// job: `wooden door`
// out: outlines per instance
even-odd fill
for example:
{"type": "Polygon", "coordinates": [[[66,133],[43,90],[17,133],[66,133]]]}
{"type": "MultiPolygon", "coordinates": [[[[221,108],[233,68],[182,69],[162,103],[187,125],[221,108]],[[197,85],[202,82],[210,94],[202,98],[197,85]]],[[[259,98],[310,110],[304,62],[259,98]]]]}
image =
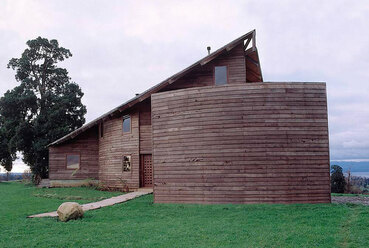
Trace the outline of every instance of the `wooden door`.
{"type": "Polygon", "coordinates": [[[152,159],[152,155],[150,154],[144,154],[146,155],[141,155],[141,168],[140,173],[141,171],[140,181],[141,187],[152,187],[153,185],[153,172],[152,159]]]}

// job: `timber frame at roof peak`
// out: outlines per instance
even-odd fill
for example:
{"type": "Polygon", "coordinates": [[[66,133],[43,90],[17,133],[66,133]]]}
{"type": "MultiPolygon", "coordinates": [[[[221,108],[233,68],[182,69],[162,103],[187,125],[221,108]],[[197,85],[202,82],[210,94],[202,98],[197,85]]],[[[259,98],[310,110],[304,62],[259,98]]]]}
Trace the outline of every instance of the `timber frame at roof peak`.
{"type": "Polygon", "coordinates": [[[152,87],[117,107],[72,132],[48,145],[49,146],[57,145],[74,138],[81,133],[118,114],[149,98],[154,93],[175,82],[198,67],[203,66],[214,60],[216,58],[230,51],[242,42],[244,45],[247,73],[248,77],[246,81],[249,82],[263,82],[263,80],[256,43],[256,30],[252,30],[215,51],[181,71],[166,79],[160,83],[152,87]]]}

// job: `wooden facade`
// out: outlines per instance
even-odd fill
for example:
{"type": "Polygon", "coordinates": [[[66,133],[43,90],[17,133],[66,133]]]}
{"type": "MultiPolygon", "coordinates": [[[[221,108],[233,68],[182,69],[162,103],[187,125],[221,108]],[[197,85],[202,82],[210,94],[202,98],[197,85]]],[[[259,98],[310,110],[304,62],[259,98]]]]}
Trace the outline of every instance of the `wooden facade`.
{"type": "Polygon", "coordinates": [[[122,132],[122,125],[123,117],[110,119],[104,122],[104,136],[99,138],[99,181],[104,185],[111,187],[121,187],[126,186],[130,189],[137,189],[139,186],[139,143],[139,113],[135,111],[130,113],[131,121],[131,131],[127,133],[122,132]],[[131,171],[125,173],[122,169],[122,159],[124,155],[131,156],[132,166],[131,171]]]}
{"type": "Polygon", "coordinates": [[[72,141],[66,142],[57,146],[51,146],[49,149],[49,180],[81,180],[86,179],[99,180],[99,165],[98,160],[99,158],[98,153],[99,149],[98,144],[98,131],[97,127],[90,129],[82,134],[72,141]],[[67,154],[76,154],[80,155],[80,170],[71,169],[67,169],[66,158],[67,154]]]}
{"type": "Polygon", "coordinates": [[[72,181],[92,178],[98,180],[102,186],[130,190],[136,190],[141,187],[154,187],[155,202],[232,203],[277,202],[329,202],[329,155],[325,87],[324,83],[263,83],[258,53],[255,44],[255,31],[252,31],[226,45],[185,69],[82,127],[52,143],[49,151],[50,181],[61,180],[72,181]],[[80,169],[75,171],[66,168],[66,158],[67,154],[80,154],[80,169]],[[215,85],[215,69],[217,65],[226,68],[226,85],[215,85]],[[123,132],[123,119],[130,117],[130,132],[123,132]]]}
{"type": "Polygon", "coordinates": [[[227,66],[228,70],[228,84],[241,84],[246,82],[246,62],[244,53],[245,53],[242,42],[228,53],[220,56],[212,61],[201,67],[197,68],[192,72],[186,75],[175,83],[163,89],[163,91],[173,90],[180,89],[205,86],[210,86],[214,85],[214,66],[227,66]]]}
{"type": "Polygon", "coordinates": [[[330,202],[330,183],[327,109],[325,84],[319,83],[256,83],[250,84],[206,87],[154,94],[152,98],[152,109],[154,160],[155,202],[164,203],[170,202],[183,203],[301,203],[312,202],[317,203],[330,202]]]}

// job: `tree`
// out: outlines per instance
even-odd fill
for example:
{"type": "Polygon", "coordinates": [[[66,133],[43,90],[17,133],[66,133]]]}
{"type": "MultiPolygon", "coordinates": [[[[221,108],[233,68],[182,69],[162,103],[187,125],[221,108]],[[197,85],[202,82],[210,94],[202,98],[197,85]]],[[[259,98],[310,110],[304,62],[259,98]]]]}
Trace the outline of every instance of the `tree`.
{"type": "Polygon", "coordinates": [[[16,152],[19,151],[23,154],[23,161],[30,166],[33,175],[43,178],[48,178],[48,150],[47,145],[53,141],[80,127],[84,124],[85,120],[86,107],[82,104],[81,100],[83,93],[78,85],[70,80],[67,69],[58,67],[57,63],[63,61],[73,55],[69,50],[59,46],[57,40],[50,40],[39,37],[36,39],[30,40],[26,43],[28,47],[22,54],[20,58],[12,58],[6,66],[16,71],[15,78],[20,84],[13,89],[6,92],[0,100],[0,135],[4,136],[4,141],[0,143],[0,159],[1,165],[8,169],[12,167],[12,163],[16,157],[16,152]]]}
{"type": "Polygon", "coordinates": [[[9,172],[12,170],[12,162],[14,159],[12,156],[12,152],[10,152],[8,146],[9,138],[9,134],[7,135],[4,125],[4,119],[0,114],[0,165],[3,166],[6,171],[9,172]]]}
{"type": "Polygon", "coordinates": [[[346,184],[345,178],[342,171],[342,167],[341,167],[337,165],[332,165],[331,168],[331,192],[334,193],[343,193],[345,188],[346,184]]]}

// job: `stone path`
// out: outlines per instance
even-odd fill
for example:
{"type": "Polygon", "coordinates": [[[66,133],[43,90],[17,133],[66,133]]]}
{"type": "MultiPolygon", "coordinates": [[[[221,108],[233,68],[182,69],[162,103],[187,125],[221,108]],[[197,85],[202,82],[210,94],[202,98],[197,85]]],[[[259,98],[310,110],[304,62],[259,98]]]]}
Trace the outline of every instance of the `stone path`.
{"type": "Polygon", "coordinates": [[[369,197],[355,196],[332,196],[332,203],[336,203],[343,204],[347,203],[360,204],[364,205],[369,206],[369,197]]]}
{"type": "MultiPolygon", "coordinates": [[[[93,210],[108,206],[114,205],[116,204],[125,202],[130,200],[144,195],[150,194],[154,191],[151,189],[143,191],[137,191],[118,196],[106,199],[101,201],[84,204],[83,203],[82,207],[84,211],[93,210]]],[[[44,213],[28,216],[28,218],[32,218],[51,217],[57,217],[58,215],[56,211],[45,213],[44,213]]]]}

